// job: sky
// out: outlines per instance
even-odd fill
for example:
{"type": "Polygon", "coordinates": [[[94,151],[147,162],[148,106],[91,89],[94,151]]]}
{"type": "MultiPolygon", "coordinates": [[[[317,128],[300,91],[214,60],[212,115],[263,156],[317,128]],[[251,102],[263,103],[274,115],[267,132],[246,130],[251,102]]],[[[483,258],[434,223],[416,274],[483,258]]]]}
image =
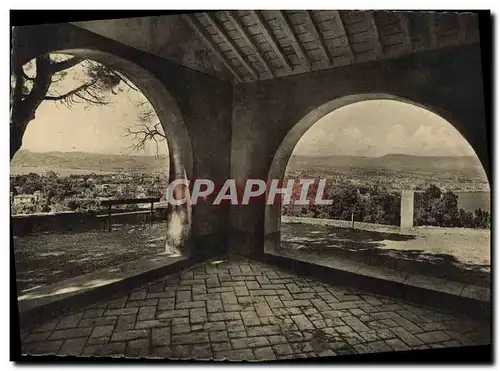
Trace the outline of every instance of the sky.
{"type": "MultiPolygon", "coordinates": [[[[46,152],[53,151],[70,152],[74,151],[104,154],[137,155],[156,155],[156,145],[150,142],[145,151],[139,153],[131,150],[134,143],[133,138],[125,135],[127,127],[136,125],[138,115],[145,107],[137,108],[138,103],[147,101],[142,93],[127,88],[122,92],[116,95],[110,95],[113,103],[103,106],[91,106],[85,107],[85,104],[74,104],[71,108],[49,101],[45,101],[37,108],[35,119],[30,122],[24,135],[22,149],[34,152],[46,152]]],[[[74,78],[80,75],[82,68],[74,67],[64,79],[57,84],[57,93],[61,94],[77,87],[82,83],[74,78]]],[[[168,152],[166,142],[161,142],[159,148],[159,154],[163,155],[168,152]]]]}
{"type": "Polygon", "coordinates": [[[419,156],[476,156],[472,148],[460,133],[450,124],[439,116],[427,110],[413,105],[392,100],[375,100],[355,103],[338,109],[322,118],[307,131],[295,147],[293,154],[298,155],[353,155],[374,157],[389,154],[403,154],[419,156]]]}
{"type": "MultiPolygon", "coordinates": [[[[341,108],[325,116],[306,132],[295,148],[294,154],[305,155],[343,155],[380,156],[390,153],[429,156],[475,155],[471,147],[456,129],[446,121],[430,111],[405,103],[389,100],[374,100],[355,103],[341,108]]],[[[133,139],[124,135],[127,127],[135,124],[140,110],[136,105],[146,98],[139,92],[127,90],[113,97],[114,103],[104,106],[90,106],[87,110],[83,104],[76,104],[70,109],[61,104],[44,101],[36,112],[36,118],[29,124],[24,137],[22,149],[36,152],[59,151],[65,152],[76,151],[106,154],[138,154],[155,155],[157,147],[151,142],[143,153],[132,152],[133,139]]],[[[75,67],[62,82],[57,85],[58,93],[63,93],[79,85],[75,77],[81,76],[81,68],[75,67]]],[[[168,153],[165,143],[161,143],[159,154],[168,153]]]]}

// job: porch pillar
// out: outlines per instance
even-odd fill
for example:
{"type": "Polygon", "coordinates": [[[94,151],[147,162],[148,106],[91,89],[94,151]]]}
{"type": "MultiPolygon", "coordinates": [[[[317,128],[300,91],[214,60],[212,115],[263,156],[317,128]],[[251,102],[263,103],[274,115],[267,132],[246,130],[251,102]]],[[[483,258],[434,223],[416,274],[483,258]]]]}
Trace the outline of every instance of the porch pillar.
{"type": "Polygon", "coordinates": [[[400,226],[401,230],[413,228],[414,208],[414,190],[403,190],[401,196],[401,201],[400,222],[400,226]]]}

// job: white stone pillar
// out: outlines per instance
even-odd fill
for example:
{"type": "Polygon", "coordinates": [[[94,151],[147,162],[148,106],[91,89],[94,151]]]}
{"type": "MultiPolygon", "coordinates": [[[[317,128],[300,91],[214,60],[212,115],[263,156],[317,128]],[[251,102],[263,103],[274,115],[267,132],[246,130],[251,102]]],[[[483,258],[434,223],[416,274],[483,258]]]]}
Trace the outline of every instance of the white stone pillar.
{"type": "Polygon", "coordinates": [[[401,196],[401,200],[400,223],[400,227],[402,230],[411,228],[413,227],[414,209],[414,190],[403,190],[401,196]]]}

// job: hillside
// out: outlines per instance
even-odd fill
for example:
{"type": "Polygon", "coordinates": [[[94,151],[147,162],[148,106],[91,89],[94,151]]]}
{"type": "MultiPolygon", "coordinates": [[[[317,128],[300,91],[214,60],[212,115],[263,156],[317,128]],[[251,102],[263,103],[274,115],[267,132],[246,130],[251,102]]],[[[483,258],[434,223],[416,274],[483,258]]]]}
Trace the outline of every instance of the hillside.
{"type": "MultiPolygon", "coordinates": [[[[481,176],[484,172],[478,159],[470,156],[452,157],[429,157],[394,154],[389,154],[381,157],[369,157],[340,155],[318,156],[292,156],[288,165],[288,170],[320,168],[328,168],[393,171],[398,172],[431,173],[454,173],[474,177],[481,176]]],[[[16,154],[11,163],[11,167],[39,168],[64,169],[73,169],[110,172],[115,171],[134,171],[157,172],[164,171],[168,159],[151,156],[135,156],[98,154],[79,152],[54,152],[38,153],[22,150],[16,154]]]]}
{"type": "Polygon", "coordinates": [[[14,157],[11,163],[11,167],[50,168],[57,172],[57,169],[74,169],[104,171],[131,171],[160,172],[164,171],[167,164],[167,158],[157,158],[154,156],[137,156],[117,155],[99,154],[79,152],[53,152],[37,153],[24,150],[20,150],[14,157]]]}
{"type": "Polygon", "coordinates": [[[289,162],[288,169],[292,171],[298,169],[325,168],[341,168],[403,172],[432,173],[441,173],[448,172],[461,174],[476,177],[480,174],[484,174],[481,164],[477,158],[470,156],[463,156],[431,157],[394,154],[389,154],[381,157],[368,157],[341,155],[319,156],[292,156],[289,162]]]}

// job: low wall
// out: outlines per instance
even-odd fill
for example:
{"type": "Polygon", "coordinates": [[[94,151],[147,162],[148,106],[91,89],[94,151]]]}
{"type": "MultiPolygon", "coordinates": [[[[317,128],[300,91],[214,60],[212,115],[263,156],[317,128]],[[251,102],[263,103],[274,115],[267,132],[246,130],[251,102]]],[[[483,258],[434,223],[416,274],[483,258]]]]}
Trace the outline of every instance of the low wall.
{"type": "MultiPolygon", "coordinates": [[[[486,236],[490,235],[490,229],[454,227],[424,226],[415,226],[411,228],[402,230],[400,227],[373,223],[369,223],[354,221],[354,228],[363,230],[387,233],[397,233],[407,235],[417,235],[428,236],[429,234],[438,235],[442,234],[447,235],[460,234],[465,232],[470,236],[475,236],[479,235],[486,236]]],[[[302,217],[295,217],[282,215],[281,218],[282,223],[299,223],[330,226],[342,228],[351,228],[352,224],[351,221],[333,219],[329,219],[302,217]]]]}
{"type": "MultiPolygon", "coordinates": [[[[301,223],[319,225],[326,225],[343,228],[352,228],[352,222],[343,220],[317,218],[301,217],[285,216],[281,216],[281,221],[284,223],[301,223]]],[[[400,227],[387,225],[354,221],[354,228],[366,230],[371,231],[383,232],[398,233],[401,231],[400,227]]]]}
{"type": "MultiPolygon", "coordinates": [[[[103,229],[107,224],[108,218],[106,214],[97,215],[83,212],[59,212],[59,213],[23,215],[15,215],[11,217],[11,223],[14,236],[20,236],[28,234],[49,231],[64,231],[96,229],[103,229]]],[[[112,214],[112,223],[116,223],[131,224],[149,222],[150,210],[141,210],[139,211],[112,214]]],[[[166,213],[164,209],[154,209],[153,220],[166,220],[166,213]]]]}

